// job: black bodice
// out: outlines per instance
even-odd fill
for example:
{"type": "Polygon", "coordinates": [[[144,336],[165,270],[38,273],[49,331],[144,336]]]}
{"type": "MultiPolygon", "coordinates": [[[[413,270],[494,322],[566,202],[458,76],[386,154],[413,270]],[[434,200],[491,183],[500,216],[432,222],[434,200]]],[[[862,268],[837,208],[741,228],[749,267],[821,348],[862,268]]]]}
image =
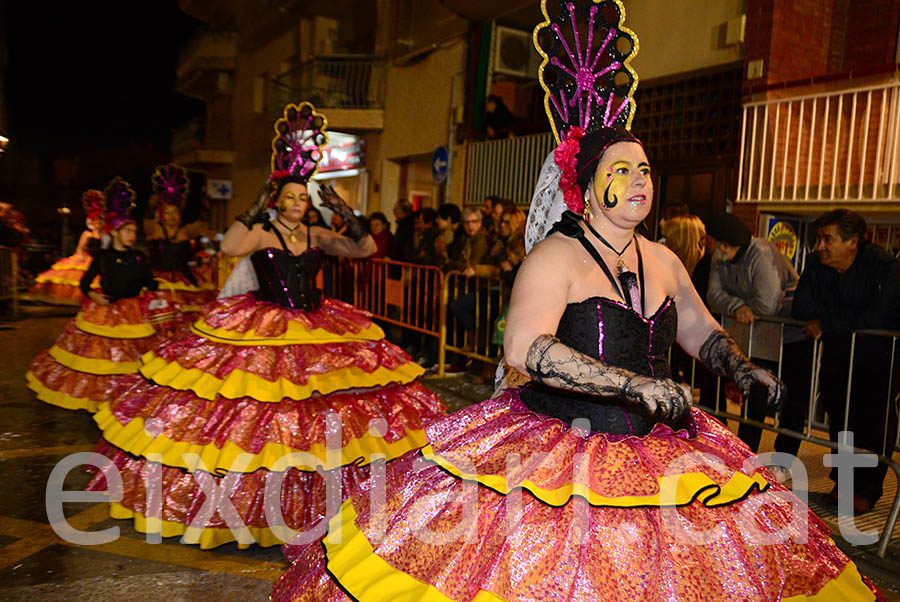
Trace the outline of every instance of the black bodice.
{"type": "Polygon", "coordinates": [[[256,251],[250,257],[259,285],[254,294],[259,299],[275,303],[290,309],[309,310],[317,309],[321,303],[321,295],[315,284],[315,278],[323,262],[324,254],[320,248],[309,248],[297,256],[289,251],[279,231],[268,223],[270,230],[275,233],[282,245],[283,249],[267,248],[256,251]]]}
{"type": "Polygon", "coordinates": [[[174,242],[164,238],[156,238],[148,240],[148,253],[150,264],[153,269],[164,270],[181,270],[186,267],[193,254],[190,240],[174,242]]]}
{"type": "Polygon", "coordinates": [[[120,251],[110,248],[98,251],[94,256],[90,265],[80,281],[80,288],[85,296],[89,296],[91,284],[96,276],[100,275],[100,286],[103,293],[112,301],[138,296],[143,288],[157,291],[158,285],[150,269],[147,258],[142,252],[129,249],[124,251],[120,251]]]}
{"type": "MultiPolygon", "coordinates": [[[[668,350],[675,340],[677,329],[677,316],[674,301],[668,298],[650,318],[644,318],[622,302],[594,296],[584,301],[567,305],[559,324],[556,335],[560,341],[578,351],[611,365],[627,369],[641,375],[665,378],[670,376],[667,358],[668,350]]],[[[562,390],[531,382],[520,394],[522,401],[532,410],[570,422],[577,418],[589,418],[592,431],[643,436],[651,431],[656,421],[638,408],[627,406],[618,398],[599,397],[562,390]]]]}

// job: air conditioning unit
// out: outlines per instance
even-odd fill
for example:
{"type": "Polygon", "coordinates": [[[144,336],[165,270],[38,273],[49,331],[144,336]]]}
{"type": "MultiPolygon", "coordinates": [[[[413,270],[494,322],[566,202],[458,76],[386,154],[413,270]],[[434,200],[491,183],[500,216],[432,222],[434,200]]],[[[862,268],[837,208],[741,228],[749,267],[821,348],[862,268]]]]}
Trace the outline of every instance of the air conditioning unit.
{"type": "Polygon", "coordinates": [[[531,33],[503,26],[494,26],[494,51],[493,72],[501,74],[532,79],[537,77],[537,69],[540,62],[540,57],[532,44],[531,33]]]}

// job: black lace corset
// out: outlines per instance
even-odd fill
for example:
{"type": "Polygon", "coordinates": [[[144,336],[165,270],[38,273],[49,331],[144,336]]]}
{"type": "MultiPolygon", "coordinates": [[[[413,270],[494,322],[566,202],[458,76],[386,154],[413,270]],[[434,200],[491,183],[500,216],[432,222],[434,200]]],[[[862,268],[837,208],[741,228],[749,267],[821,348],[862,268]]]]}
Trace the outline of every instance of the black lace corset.
{"type": "Polygon", "coordinates": [[[253,294],[259,299],[275,303],[287,308],[305,310],[317,309],[321,302],[320,294],[315,285],[315,277],[323,262],[323,254],[320,248],[309,249],[297,256],[286,250],[274,248],[266,248],[254,252],[250,258],[260,286],[253,294]]]}
{"type": "MultiPolygon", "coordinates": [[[[644,318],[623,303],[605,298],[593,297],[580,302],[569,304],[561,317],[556,336],[565,344],[580,352],[608,363],[647,376],[670,377],[667,354],[676,337],[677,317],[674,301],[668,298],[650,318],[644,318]]],[[[645,435],[651,431],[656,420],[636,408],[625,406],[620,399],[585,395],[548,387],[537,383],[530,383],[521,393],[521,399],[532,410],[570,422],[577,418],[589,418],[592,431],[620,434],[645,435]]]]}
{"type": "Polygon", "coordinates": [[[159,270],[182,270],[190,260],[193,254],[190,241],[173,242],[164,238],[155,238],[148,241],[148,254],[151,268],[159,270]]]}

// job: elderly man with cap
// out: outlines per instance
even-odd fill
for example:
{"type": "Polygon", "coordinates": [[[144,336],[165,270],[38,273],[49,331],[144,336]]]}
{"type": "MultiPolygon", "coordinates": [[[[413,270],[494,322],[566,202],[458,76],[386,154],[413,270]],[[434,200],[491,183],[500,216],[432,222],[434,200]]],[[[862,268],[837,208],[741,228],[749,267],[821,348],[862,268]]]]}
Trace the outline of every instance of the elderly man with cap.
{"type": "MultiPolygon", "coordinates": [[[[750,324],[760,316],[790,317],[790,304],[799,276],[785,256],[770,242],[762,238],[752,237],[749,229],[736,216],[729,214],[715,214],[705,225],[713,260],[707,295],[707,302],[712,312],[733,318],[739,323],[750,324]]],[[[761,437],[761,428],[740,424],[738,435],[752,450],[757,450],[761,437]]],[[[765,417],[765,405],[744,399],[747,404],[747,417],[762,422],[765,417]]],[[[779,478],[787,478],[779,474],[779,478]]]]}

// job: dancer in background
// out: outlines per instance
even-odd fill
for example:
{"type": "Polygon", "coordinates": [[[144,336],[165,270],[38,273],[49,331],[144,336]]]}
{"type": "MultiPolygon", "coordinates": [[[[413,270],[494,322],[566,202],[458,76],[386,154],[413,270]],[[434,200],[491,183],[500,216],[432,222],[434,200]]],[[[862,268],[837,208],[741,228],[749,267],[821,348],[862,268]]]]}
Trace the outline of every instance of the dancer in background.
{"type": "Polygon", "coordinates": [[[184,322],[189,323],[198,317],[201,306],[214,299],[216,295],[215,286],[206,278],[205,271],[193,270],[190,264],[195,255],[194,240],[209,233],[207,225],[199,220],[182,225],[182,213],[190,188],[190,183],[185,168],[174,164],[158,165],[152,177],[153,195],[147,209],[148,215],[144,220],[143,226],[148,245],[150,264],[160,284],[160,292],[175,306],[184,322]]]}
{"type": "Polygon", "coordinates": [[[167,319],[167,304],[152,293],[141,293],[145,290],[154,291],[158,288],[145,254],[131,248],[137,239],[137,226],[130,213],[134,206],[134,193],[128,183],[117,177],[110,182],[105,191],[108,207],[104,227],[110,238],[110,246],[96,252],[89,266],[81,277],[80,290],[86,298],[78,315],[66,325],[63,332],[51,348],[42,352],[34,359],[26,376],[29,386],[42,401],[68,409],[83,409],[93,413],[99,404],[107,400],[117,377],[137,372],[142,354],[157,346],[162,340],[151,320],[167,319]],[[91,284],[97,276],[100,282],[99,289],[92,289],[91,284]]]}
{"type": "MultiPolygon", "coordinates": [[[[81,233],[74,254],[59,260],[35,278],[35,283],[30,292],[30,297],[34,300],[63,305],[80,305],[85,298],[80,289],[81,278],[90,265],[93,255],[100,249],[106,208],[106,202],[103,192],[91,188],[83,193],[81,200],[86,217],[86,230],[81,233]]],[[[96,287],[97,283],[90,283],[96,287]]]]}
{"type": "Polygon", "coordinates": [[[623,24],[624,8],[619,1],[604,3],[602,10],[590,0],[556,1],[552,19],[542,1],[545,19],[533,36],[544,57],[541,84],[545,86],[548,114],[560,143],[555,153],[561,201],[569,208],[547,237],[533,248],[520,267],[512,294],[504,343],[508,364],[530,376],[531,382],[428,425],[428,445],[388,465],[384,477],[359,485],[329,524],[327,537],[310,545],[285,546],[294,564],[273,588],[272,601],[423,601],[490,602],[630,600],[873,600],[875,596],[852,563],[830,539],[826,526],[759,464],[749,449],[720,423],[691,406],[691,391],[670,379],[665,353],[675,341],[723,377],[733,378],[744,393],[760,387],[774,408],[780,403],[784,388],[772,374],[753,365],[705,309],[677,256],[635,232],[649,214],[654,196],[650,164],[638,139],[629,132],[637,77],[629,66],[639,43],[623,24]]]}
{"type": "MultiPolygon", "coordinates": [[[[272,529],[271,510],[280,510],[287,528],[302,529],[326,514],[326,481],[317,470],[341,477],[345,488],[367,476],[373,453],[390,460],[424,444],[424,423],[445,413],[437,397],[416,380],[424,371],[407,354],[384,339],[384,334],[367,313],[338,300],[323,298],[313,283],[325,254],[362,258],[375,252],[375,244],[353,212],[329,187],[318,192],[324,206],[342,215],[347,225],[347,236],[301,223],[311,203],[307,186],[326,142],[324,117],[309,104],[288,105],[276,125],[270,178],[257,200],[230,226],[221,244],[225,254],[245,256],[236,266],[218,301],[209,305],[188,333],[168,341],[144,356],[143,374],[113,393],[95,416],[105,440],[97,448],[119,468],[125,487],[123,498],[109,507],[113,518],[132,519],[137,530],[153,529],[150,517],[161,518],[161,533],[207,548],[237,540],[239,546],[280,544],[289,535],[272,529]],[[219,512],[203,516],[207,478],[224,489],[236,514],[230,519],[219,512]],[[160,474],[162,501],[157,515],[148,501],[146,474],[160,474]],[[264,494],[269,479],[284,480],[274,499],[264,494]],[[273,220],[268,217],[267,208],[278,210],[273,220]],[[303,452],[305,460],[284,455],[303,452]]],[[[107,487],[100,474],[87,488],[100,491],[107,487]]]]}

